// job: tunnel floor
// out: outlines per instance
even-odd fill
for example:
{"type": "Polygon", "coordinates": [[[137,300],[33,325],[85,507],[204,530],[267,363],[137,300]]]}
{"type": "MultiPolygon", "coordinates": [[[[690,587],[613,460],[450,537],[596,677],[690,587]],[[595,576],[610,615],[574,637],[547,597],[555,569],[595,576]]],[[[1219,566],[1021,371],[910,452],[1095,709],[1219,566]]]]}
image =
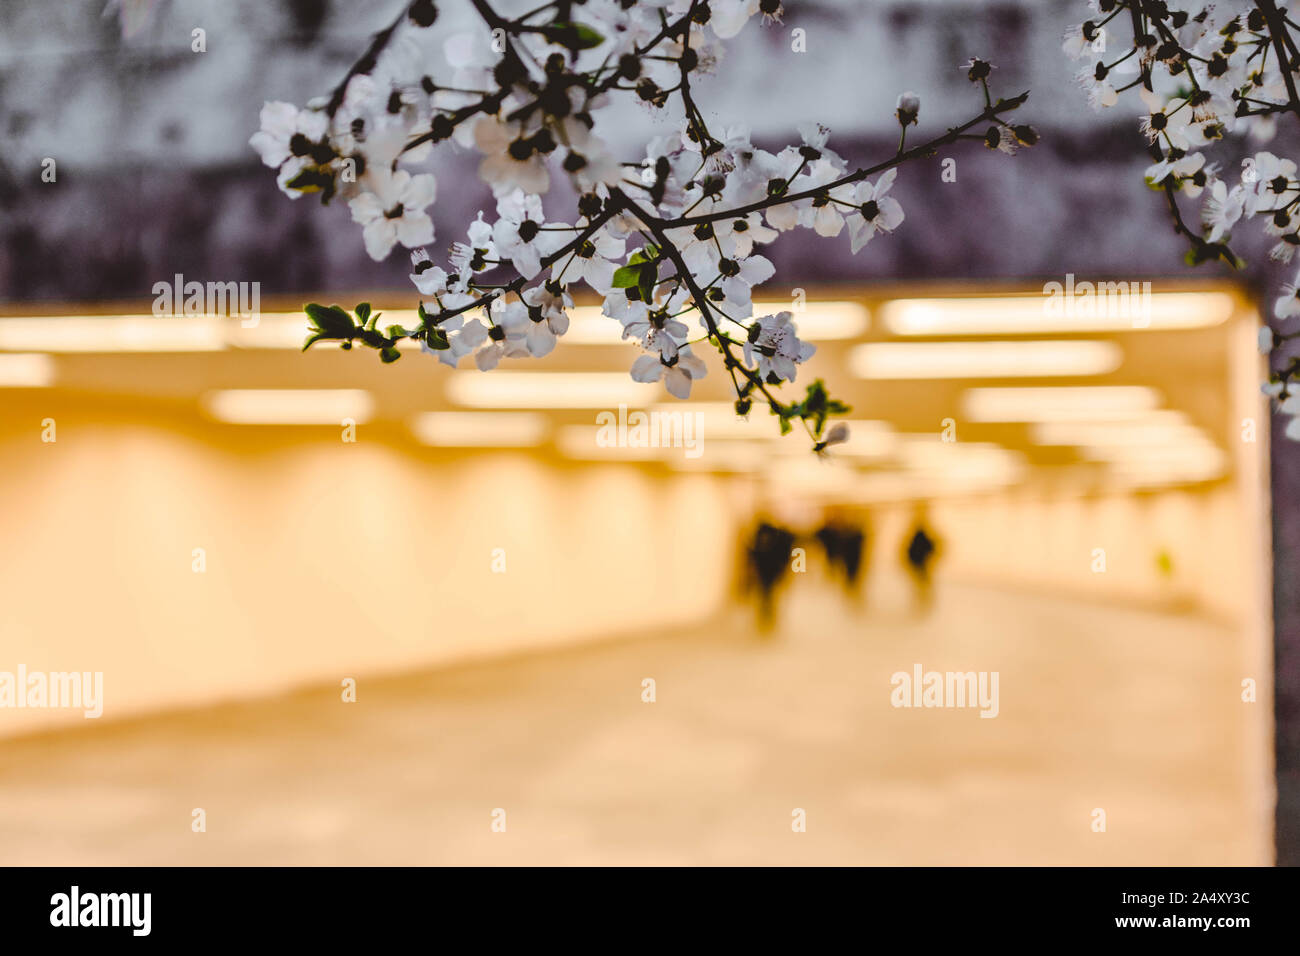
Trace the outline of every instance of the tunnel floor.
{"type": "Polygon", "coordinates": [[[705,626],[412,675],[359,680],[356,703],[342,703],[339,687],[31,736],[0,743],[0,861],[6,865],[217,864],[1008,864],[1270,864],[1270,800],[1264,718],[1240,697],[1249,658],[1241,635],[1204,617],[957,584],[941,585],[929,616],[915,616],[902,593],[878,594],[854,609],[840,593],[809,580],[789,590],[772,634],[756,636],[752,614],[735,607],[705,626]],[[925,670],[998,672],[998,715],[987,720],[974,708],[904,708],[891,706],[891,674],[925,670]],[[642,701],[645,679],[654,680],[654,703],[642,701]],[[204,832],[192,830],[195,809],[203,810],[204,832]]]}

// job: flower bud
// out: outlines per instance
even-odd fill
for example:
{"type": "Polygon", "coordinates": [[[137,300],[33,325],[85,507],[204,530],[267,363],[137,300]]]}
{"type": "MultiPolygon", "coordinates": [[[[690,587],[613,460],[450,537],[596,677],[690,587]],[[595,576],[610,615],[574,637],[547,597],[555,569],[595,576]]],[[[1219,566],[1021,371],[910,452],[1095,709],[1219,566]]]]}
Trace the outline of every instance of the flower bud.
{"type": "Polygon", "coordinates": [[[913,92],[909,91],[899,95],[896,105],[896,116],[900,124],[905,127],[917,123],[920,106],[919,96],[913,92]]]}

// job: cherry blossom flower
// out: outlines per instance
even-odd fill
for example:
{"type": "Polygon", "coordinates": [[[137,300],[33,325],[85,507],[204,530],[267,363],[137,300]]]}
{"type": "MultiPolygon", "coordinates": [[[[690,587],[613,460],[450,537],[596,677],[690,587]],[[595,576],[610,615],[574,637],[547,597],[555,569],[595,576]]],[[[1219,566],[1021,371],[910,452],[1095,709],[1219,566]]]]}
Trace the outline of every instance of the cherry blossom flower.
{"type": "Polygon", "coordinates": [[[603,294],[612,288],[614,274],[617,268],[613,260],[621,259],[625,254],[626,245],[624,239],[613,236],[605,229],[601,229],[582,242],[572,254],[556,262],[552,268],[552,279],[568,282],[584,281],[595,290],[603,294]]]}
{"type": "Polygon", "coordinates": [[[262,108],[260,116],[261,129],[250,137],[249,143],[259,154],[266,166],[280,169],[276,180],[282,191],[295,200],[304,193],[287,185],[301,173],[314,165],[332,160],[336,153],[325,141],[329,125],[328,117],[322,112],[312,109],[300,109],[289,103],[269,100],[262,108]]]}
{"type": "Polygon", "coordinates": [[[744,348],[746,364],[755,364],[760,374],[765,380],[771,375],[780,380],[794,381],[797,375],[797,365],[805,361],[814,354],[816,346],[799,340],[791,312],[786,311],[761,317],[750,328],[744,348]]]}
{"type": "Polygon", "coordinates": [[[647,350],[656,349],[662,353],[665,348],[671,349],[669,355],[676,353],[676,341],[686,341],[689,331],[686,324],[671,316],[670,307],[659,307],[653,314],[644,302],[628,302],[626,309],[618,310],[615,316],[623,325],[622,339],[634,338],[647,350]]]}
{"type": "Polygon", "coordinates": [[[311,145],[319,142],[325,135],[328,129],[328,117],[320,111],[309,109],[300,109],[293,104],[280,101],[268,101],[263,107],[260,115],[261,129],[248,140],[268,167],[277,167],[292,157],[305,157],[311,145]]]}
{"type": "MultiPolygon", "coordinates": [[[[400,360],[399,339],[413,339],[445,365],[456,366],[469,354],[484,372],[507,360],[549,356],[569,328],[572,284],[583,282],[603,298],[603,312],[645,351],[630,368],[635,381],[663,381],[670,394],[685,398],[708,366],[690,350],[695,323],[724,362],[741,404],[762,400],[783,418],[814,419],[814,444],[823,450],[841,435],[806,403],[783,402],[770,388],[792,380],[815,347],[799,339],[789,312],[752,320],[754,288],[772,277],[776,268],[759,250],[782,232],[803,229],[827,238],[848,230],[854,252],[873,237],[898,227],[903,209],[887,193],[902,162],[952,146],[965,130],[990,124],[990,146],[1009,153],[1038,139],[1030,126],[1011,126],[1006,118],[1025,98],[994,99],[987,86],[992,64],[974,58],[964,67],[983,98],[975,119],[872,167],[883,171],[874,184],[828,147],[829,129],[812,121],[797,126],[799,140],[774,152],[754,146],[746,126],[715,124],[691,83],[723,62],[724,44],[753,17],[777,23],[784,12],[779,0],[675,0],[606,0],[544,5],[514,20],[497,13],[486,0],[472,4],[486,27],[447,36],[437,63],[436,2],[416,0],[380,33],[332,91],[300,108],[288,103],[267,103],[251,144],[291,197],[316,192],[323,203],[345,199],[371,258],[382,259],[399,243],[412,249],[410,279],[421,298],[418,327],[317,328],[312,341],[332,337],[379,350],[384,363],[400,360]],[[437,182],[425,164],[462,147],[479,153],[478,172],[495,196],[495,220],[479,212],[440,263],[429,255],[437,182]],[[639,160],[610,138],[605,118],[621,102],[660,118],[673,102],[687,116],[685,127],[651,139],[639,160]],[[542,203],[554,173],[561,176],[571,212],[549,223],[542,203]]],[[[1212,168],[1186,156],[1190,145],[1224,135],[1218,116],[1234,107],[1221,95],[1195,93],[1181,113],[1175,100],[1162,101],[1157,141],[1170,148],[1152,170],[1190,194],[1212,180],[1212,168]]],[[[920,98],[906,91],[895,101],[894,116],[906,132],[920,121],[920,98]]],[[[1207,32],[1199,40],[1225,51],[1220,35],[1207,32]]],[[[1241,208],[1260,194],[1241,189],[1241,208]]]]}
{"type": "Polygon", "coordinates": [[[769,228],[763,223],[761,215],[755,212],[739,218],[719,220],[713,224],[714,231],[722,244],[731,243],[732,254],[739,259],[751,255],[754,245],[770,243],[778,236],[777,231],[769,228]]]}
{"type": "Polygon", "coordinates": [[[900,204],[886,194],[896,178],[896,170],[890,169],[880,176],[874,185],[865,180],[854,188],[850,201],[858,207],[846,217],[851,239],[851,251],[855,254],[878,234],[892,232],[904,220],[904,213],[900,204]]]}
{"type": "Polygon", "coordinates": [[[558,338],[567,332],[570,318],[564,308],[568,298],[563,294],[556,296],[542,285],[526,291],[522,297],[530,323],[525,332],[525,340],[529,353],[535,357],[545,356],[554,349],[558,338]]]}
{"type": "Polygon", "coordinates": [[[775,268],[771,261],[760,255],[754,255],[742,260],[723,259],[718,262],[718,276],[709,284],[719,298],[715,299],[711,293],[710,299],[725,308],[727,314],[736,319],[747,317],[752,313],[752,287],[761,284],[774,275],[775,268]]]}
{"type": "Polygon", "coordinates": [[[1273,311],[1275,317],[1280,320],[1287,319],[1300,314],[1300,275],[1295,280],[1282,286],[1281,294],[1276,298],[1273,311]]]}
{"type": "Polygon", "coordinates": [[[1118,94],[1115,88],[1107,78],[1109,73],[1104,64],[1099,62],[1096,66],[1085,69],[1076,74],[1076,80],[1084,89],[1087,94],[1089,106],[1097,110],[1115,105],[1118,101],[1118,94]]]}
{"type": "Polygon", "coordinates": [[[475,146],[485,155],[479,167],[479,176],[492,187],[494,194],[499,195],[518,189],[528,193],[542,194],[548,190],[550,181],[543,150],[547,148],[554,149],[555,145],[550,133],[544,130],[531,137],[525,135],[518,124],[503,123],[491,117],[483,117],[474,127],[475,146]]]}
{"type": "Polygon", "coordinates": [[[527,342],[528,331],[532,324],[522,303],[517,301],[498,307],[501,300],[494,300],[491,311],[494,323],[486,332],[486,341],[475,354],[475,362],[480,371],[488,371],[496,367],[503,357],[527,357],[531,354],[527,342]]]}
{"type": "Polygon", "coordinates": [[[688,399],[693,382],[706,376],[708,370],[704,362],[692,353],[689,345],[682,345],[671,358],[665,358],[661,353],[638,356],[632,367],[631,376],[637,382],[650,383],[662,380],[668,392],[678,398],[688,399]]]}
{"type": "Polygon", "coordinates": [[[468,243],[457,242],[453,244],[450,259],[450,264],[457,274],[466,275],[485,270],[491,266],[489,260],[495,261],[499,255],[494,242],[494,228],[483,219],[481,210],[467,229],[468,243]]]}
{"type": "MultiPolygon", "coordinates": [[[[1094,56],[1078,76],[1095,108],[1113,105],[1122,89],[1135,89],[1147,108],[1139,123],[1157,161],[1144,171],[1148,183],[1165,191],[1175,230],[1190,242],[1189,262],[1221,259],[1235,267],[1242,263],[1227,245],[1239,221],[1257,218],[1264,234],[1276,239],[1269,250],[1269,259],[1289,264],[1300,249],[1300,184],[1295,161],[1264,150],[1242,162],[1240,182],[1234,185],[1219,176],[1219,164],[1208,160],[1206,153],[1245,133],[1260,143],[1272,140],[1281,120],[1300,113],[1294,60],[1278,59],[1277,51],[1295,51],[1294,24],[1270,4],[1241,5],[1160,3],[1132,5],[1134,16],[1113,16],[1124,10],[1109,0],[1091,0],[1088,20],[1067,31],[1065,52],[1074,57],[1094,56]],[[1198,217],[1185,215],[1178,202],[1182,199],[1201,200],[1198,217]],[[1130,24],[1130,49],[1116,49],[1121,31],[1130,24]],[[1111,71],[1136,76],[1133,82],[1115,83],[1111,71]],[[1104,22],[1109,52],[1091,38],[1100,37],[1104,22]]],[[[1274,318],[1285,321],[1300,314],[1299,278],[1283,287],[1273,306],[1274,318]]],[[[1272,355],[1282,352],[1290,336],[1266,325],[1259,332],[1260,350],[1272,355]]],[[[1287,396],[1287,371],[1282,380],[1265,386],[1266,394],[1283,398],[1282,413],[1300,414],[1300,396],[1287,396]]],[[[1286,435],[1300,440],[1300,418],[1287,423],[1286,435]]]]}
{"type": "Polygon", "coordinates": [[[421,346],[424,351],[433,353],[442,363],[455,367],[464,356],[471,353],[488,340],[488,329],[478,317],[467,321],[460,315],[449,318],[438,325],[447,336],[449,348],[440,350],[430,349],[422,341],[421,346]]]}
{"type": "Polygon", "coordinates": [[[1210,230],[1207,241],[1211,243],[1217,242],[1224,238],[1239,219],[1244,211],[1245,191],[1239,186],[1229,189],[1223,180],[1215,182],[1203,208],[1202,220],[1210,230]]]}
{"type": "Polygon", "coordinates": [[[364,192],[348,202],[353,220],[362,225],[366,251],[374,260],[383,260],[398,242],[407,247],[423,245],[433,241],[434,231],[432,220],[424,210],[436,198],[436,179],[430,174],[412,175],[403,169],[381,178],[377,192],[364,192]]]}
{"type": "Polygon", "coordinates": [[[1258,334],[1258,347],[1261,354],[1267,355],[1273,350],[1275,343],[1275,338],[1272,328],[1266,325],[1260,327],[1258,334]]]}
{"type": "Polygon", "coordinates": [[[544,219],[540,197],[517,189],[497,199],[497,212],[500,217],[491,230],[498,254],[509,259],[521,275],[528,279],[534,278],[541,270],[541,259],[547,248],[546,238],[548,234],[543,232],[544,219]]]}
{"type": "Polygon", "coordinates": [[[1165,158],[1147,168],[1144,173],[1144,178],[1152,185],[1159,185],[1172,176],[1174,180],[1174,185],[1185,190],[1189,196],[1197,196],[1206,183],[1206,178],[1202,176],[1199,183],[1194,182],[1197,174],[1205,164],[1205,156],[1201,153],[1193,153],[1181,156],[1171,151],[1165,158]]]}
{"type": "Polygon", "coordinates": [[[735,36],[752,17],[762,12],[765,22],[780,22],[783,11],[781,3],[770,0],[713,0],[711,7],[712,14],[709,23],[715,34],[721,39],[728,39],[735,36]]]}

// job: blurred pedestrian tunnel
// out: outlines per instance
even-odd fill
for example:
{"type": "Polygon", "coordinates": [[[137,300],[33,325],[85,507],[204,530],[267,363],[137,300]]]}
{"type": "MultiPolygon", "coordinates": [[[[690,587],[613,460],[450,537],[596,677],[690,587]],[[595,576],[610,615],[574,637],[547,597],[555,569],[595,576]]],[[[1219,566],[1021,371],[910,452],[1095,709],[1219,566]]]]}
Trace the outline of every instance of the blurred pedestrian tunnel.
{"type": "MultiPolygon", "coordinates": [[[[758,310],[790,309],[818,349],[795,388],[819,378],[850,405],[848,440],[814,456],[805,434],[782,435],[761,409],[738,420],[717,366],[685,404],[627,377],[631,346],[588,304],[548,359],[494,371],[452,370],[413,350],[392,366],[335,347],[302,353],[302,301],[264,301],[256,324],[224,316],[154,317],[147,302],[8,306],[0,324],[4,616],[0,670],[103,672],[104,717],[58,708],[0,708],[0,859],[7,863],[941,863],[1238,864],[1271,862],[1271,628],[1266,520],[1267,415],[1252,305],[1232,287],[1156,282],[1148,298],[1054,311],[1040,286],[826,287],[758,310]],[[895,706],[895,674],[999,674],[996,720],[959,706],[895,706]],[[759,519],[791,533],[766,632],[743,582],[745,545],[759,519]],[[827,567],[824,527],[863,532],[860,566],[851,589],[827,567]],[[931,603],[921,602],[906,555],[920,519],[934,543],[931,603]],[[210,807],[212,841],[189,831],[191,808],[210,807]],[[492,809],[508,810],[508,834],[489,831],[492,809]],[[791,831],[793,809],[806,810],[807,832],[791,831]]],[[[371,302],[397,323],[409,302],[366,291],[325,301],[371,302]]]]}

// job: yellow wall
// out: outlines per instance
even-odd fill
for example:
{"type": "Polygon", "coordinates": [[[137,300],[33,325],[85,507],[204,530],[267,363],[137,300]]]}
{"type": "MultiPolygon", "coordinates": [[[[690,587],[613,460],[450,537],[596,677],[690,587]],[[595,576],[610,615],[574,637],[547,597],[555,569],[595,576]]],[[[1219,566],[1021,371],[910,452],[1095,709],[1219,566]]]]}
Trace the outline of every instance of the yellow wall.
{"type": "Polygon", "coordinates": [[[1168,490],[1157,494],[1084,497],[1016,490],[1007,494],[944,504],[934,508],[934,524],[946,543],[942,571],[970,579],[991,580],[1082,593],[1100,598],[1194,604],[1240,626],[1254,607],[1253,570],[1245,559],[1251,542],[1245,537],[1254,530],[1242,521],[1238,491],[1227,485],[1200,491],[1168,490]],[[1171,557],[1171,574],[1162,573],[1156,559],[1162,549],[1171,557]],[[1104,551],[1104,572],[1096,558],[1094,548],[1104,551]]]}
{"type": "MultiPolygon", "coordinates": [[[[1,551],[0,669],[104,671],[105,718],[170,705],[187,705],[425,664],[667,627],[709,616],[725,596],[734,564],[732,514],[715,478],[691,475],[654,480],[645,472],[614,466],[560,469],[515,453],[491,453],[436,463],[378,441],[340,442],[338,428],[270,432],[118,417],[57,416],[57,443],[40,442],[41,407],[6,417],[11,430],[0,435],[0,520],[7,546],[1,551]],[[194,548],[206,550],[206,573],[192,571],[194,548]],[[491,571],[494,548],[505,550],[506,573],[491,571]]],[[[79,711],[0,709],[0,734],[83,718],[79,711]]]]}

